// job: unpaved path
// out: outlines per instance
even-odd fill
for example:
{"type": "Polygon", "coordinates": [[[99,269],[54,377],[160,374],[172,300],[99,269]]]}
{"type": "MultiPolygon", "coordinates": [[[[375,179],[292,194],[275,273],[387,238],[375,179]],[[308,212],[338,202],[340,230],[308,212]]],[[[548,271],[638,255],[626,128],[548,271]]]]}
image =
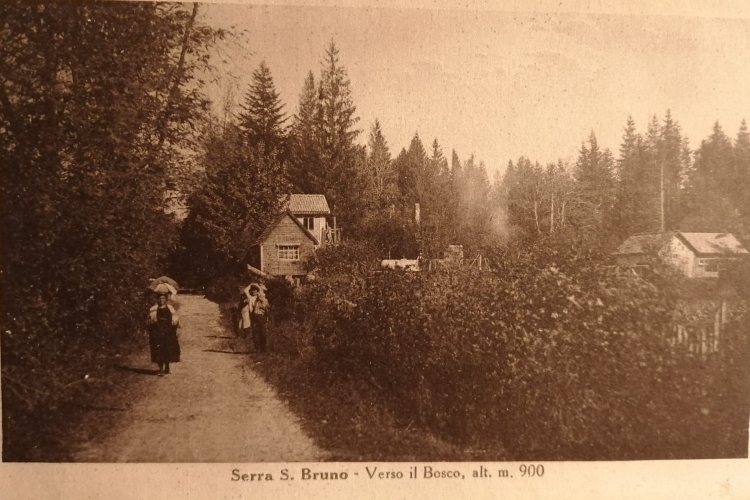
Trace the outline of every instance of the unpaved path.
{"type": "Polygon", "coordinates": [[[172,374],[161,377],[147,374],[156,367],[150,362],[148,350],[130,360],[128,369],[143,373],[134,392],[138,395],[121,415],[106,437],[86,444],[76,452],[76,462],[264,462],[319,461],[326,455],[303,433],[292,414],[277,397],[273,389],[252,370],[252,363],[245,352],[248,347],[220,325],[218,305],[201,297],[185,295],[179,297],[182,328],[180,335],[182,362],[171,365],[172,374]]]}

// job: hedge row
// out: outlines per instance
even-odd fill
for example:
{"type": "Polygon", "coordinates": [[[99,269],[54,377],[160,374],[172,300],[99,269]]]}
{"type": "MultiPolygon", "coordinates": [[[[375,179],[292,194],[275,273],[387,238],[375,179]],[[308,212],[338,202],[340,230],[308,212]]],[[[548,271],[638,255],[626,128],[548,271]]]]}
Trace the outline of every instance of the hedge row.
{"type": "Polygon", "coordinates": [[[295,303],[299,322],[309,325],[292,338],[279,339],[279,347],[293,356],[307,356],[307,370],[326,375],[332,384],[354,379],[366,383],[379,400],[404,422],[427,429],[446,440],[462,446],[480,448],[487,443],[500,443],[513,457],[528,459],[630,459],[746,456],[748,409],[748,339],[742,334],[743,314],[728,325],[720,354],[705,360],[669,343],[678,296],[668,284],[675,278],[657,271],[646,277],[616,275],[587,255],[566,256],[543,251],[507,260],[493,274],[471,269],[448,269],[426,273],[374,272],[351,257],[322,256],[321,278],[307,287],[295,303]]]}

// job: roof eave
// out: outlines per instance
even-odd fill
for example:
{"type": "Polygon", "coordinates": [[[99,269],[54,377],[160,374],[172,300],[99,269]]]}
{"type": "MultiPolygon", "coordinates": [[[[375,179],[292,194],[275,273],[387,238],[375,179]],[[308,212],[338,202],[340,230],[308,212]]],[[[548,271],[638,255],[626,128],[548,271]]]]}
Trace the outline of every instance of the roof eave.
{"type": "Polygon", "coordinates": [[[316,246],[320,244],[316,237],[306,229],[291,210],[286,210],[270,224],[268,228],[251,244],[251,247],[263,244],[273,230],[269,228],[275,228],[284,217],[290,217],[295,224],[300,228],[307,237],[313,241],[316,246]]]}

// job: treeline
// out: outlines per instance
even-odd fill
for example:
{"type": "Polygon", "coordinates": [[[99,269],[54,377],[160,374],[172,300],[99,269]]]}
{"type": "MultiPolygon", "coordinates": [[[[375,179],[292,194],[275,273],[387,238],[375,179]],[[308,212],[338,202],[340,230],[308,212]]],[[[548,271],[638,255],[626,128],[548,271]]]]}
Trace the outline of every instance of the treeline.
{"type": "Polygon", "coordinates": [[[634,119],[627,118],[619,154],[616,159],[609,150],[600,148],[593,132],[582,146],[575,164],[571,165],[562,161],[544,166],[522,157],[516,163],[510,162],[501,183],[496,188],[496,203],[507,208],[508,222],[527,238],[563,234],[611,247],[632,234],[674,230],[716,232],[735,232],[738,237],[745,238],[750,234],[750,207],[746,193],[750,187],[750,137],[744,119],[735,139],[731,140],[716,122],[711,135],[693,153],[677,122],[668,110],[662,122],[655,115],[649,123],[646,134],[637,133],[634,119]]]}
{"type": "Polygon", "coordinates": [[[76,393],[99,389],[106,354],[117,349],[137,331],[144,313],[147,278],[159,276],[177,241],[177,220],[166,212],[171,193],[185,189],[183,182],[189,178],[185,152],[191,150],[196,128],[204,121],[209,102],[202,93],[199,77],[209,69],[209,47],[228,34],[199,23],[197,6],[143,2],[111,3],[36,3],[6,2],[0,8],[0,151],[2,211],[2,360],[3,460],[32,460],[44,458],[44,426],[60,426],[53,418],[56,407],[76,393]]]}

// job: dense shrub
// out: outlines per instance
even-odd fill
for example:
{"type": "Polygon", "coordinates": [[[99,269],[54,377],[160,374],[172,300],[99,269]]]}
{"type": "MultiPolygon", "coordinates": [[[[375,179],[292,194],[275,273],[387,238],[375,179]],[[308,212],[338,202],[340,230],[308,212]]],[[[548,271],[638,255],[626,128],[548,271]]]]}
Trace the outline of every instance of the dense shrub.
{"type": "Polygon", "coordinates": [[[676,278],[665,270],[655,270],[647,276],[619,275],[597,261],[594,255],[540,250],[502,263],[492,275],[473,269],[450,269],[427,273],[373,272],[345,260],[327,265],[321,279],[307,287],[297,302],[297,313],[309,324],[296,339],[284,339],[278,347],[309,358],[308,370],[328,374],[329,381],[360,380],[404,422],[423,427],[456,444],[478,448],[484,443],[501,443],[513,457],[555,459],[627,459],[741,456],[746,454],[748,405],[747,340],[740,333],[745,317],[737,317],[727,328],[725,345],[717,356],[704,360],[669,344],[678,294],[668,284],[676,278]],[[717,425],[722,425],[722,437],[716,435],[717,425]]]}
{"type": "Polygon", "coordinates": [[[309,270],[313,272],[314,276],[321,275],[329,277],[339,275],[357,274],[361,275],[375,269],[380,259],[376,249],[369,242],[356,241],[346,241],[341,245],[325,247],[317,251],[314,258],[308,264],[309,270]]]}

